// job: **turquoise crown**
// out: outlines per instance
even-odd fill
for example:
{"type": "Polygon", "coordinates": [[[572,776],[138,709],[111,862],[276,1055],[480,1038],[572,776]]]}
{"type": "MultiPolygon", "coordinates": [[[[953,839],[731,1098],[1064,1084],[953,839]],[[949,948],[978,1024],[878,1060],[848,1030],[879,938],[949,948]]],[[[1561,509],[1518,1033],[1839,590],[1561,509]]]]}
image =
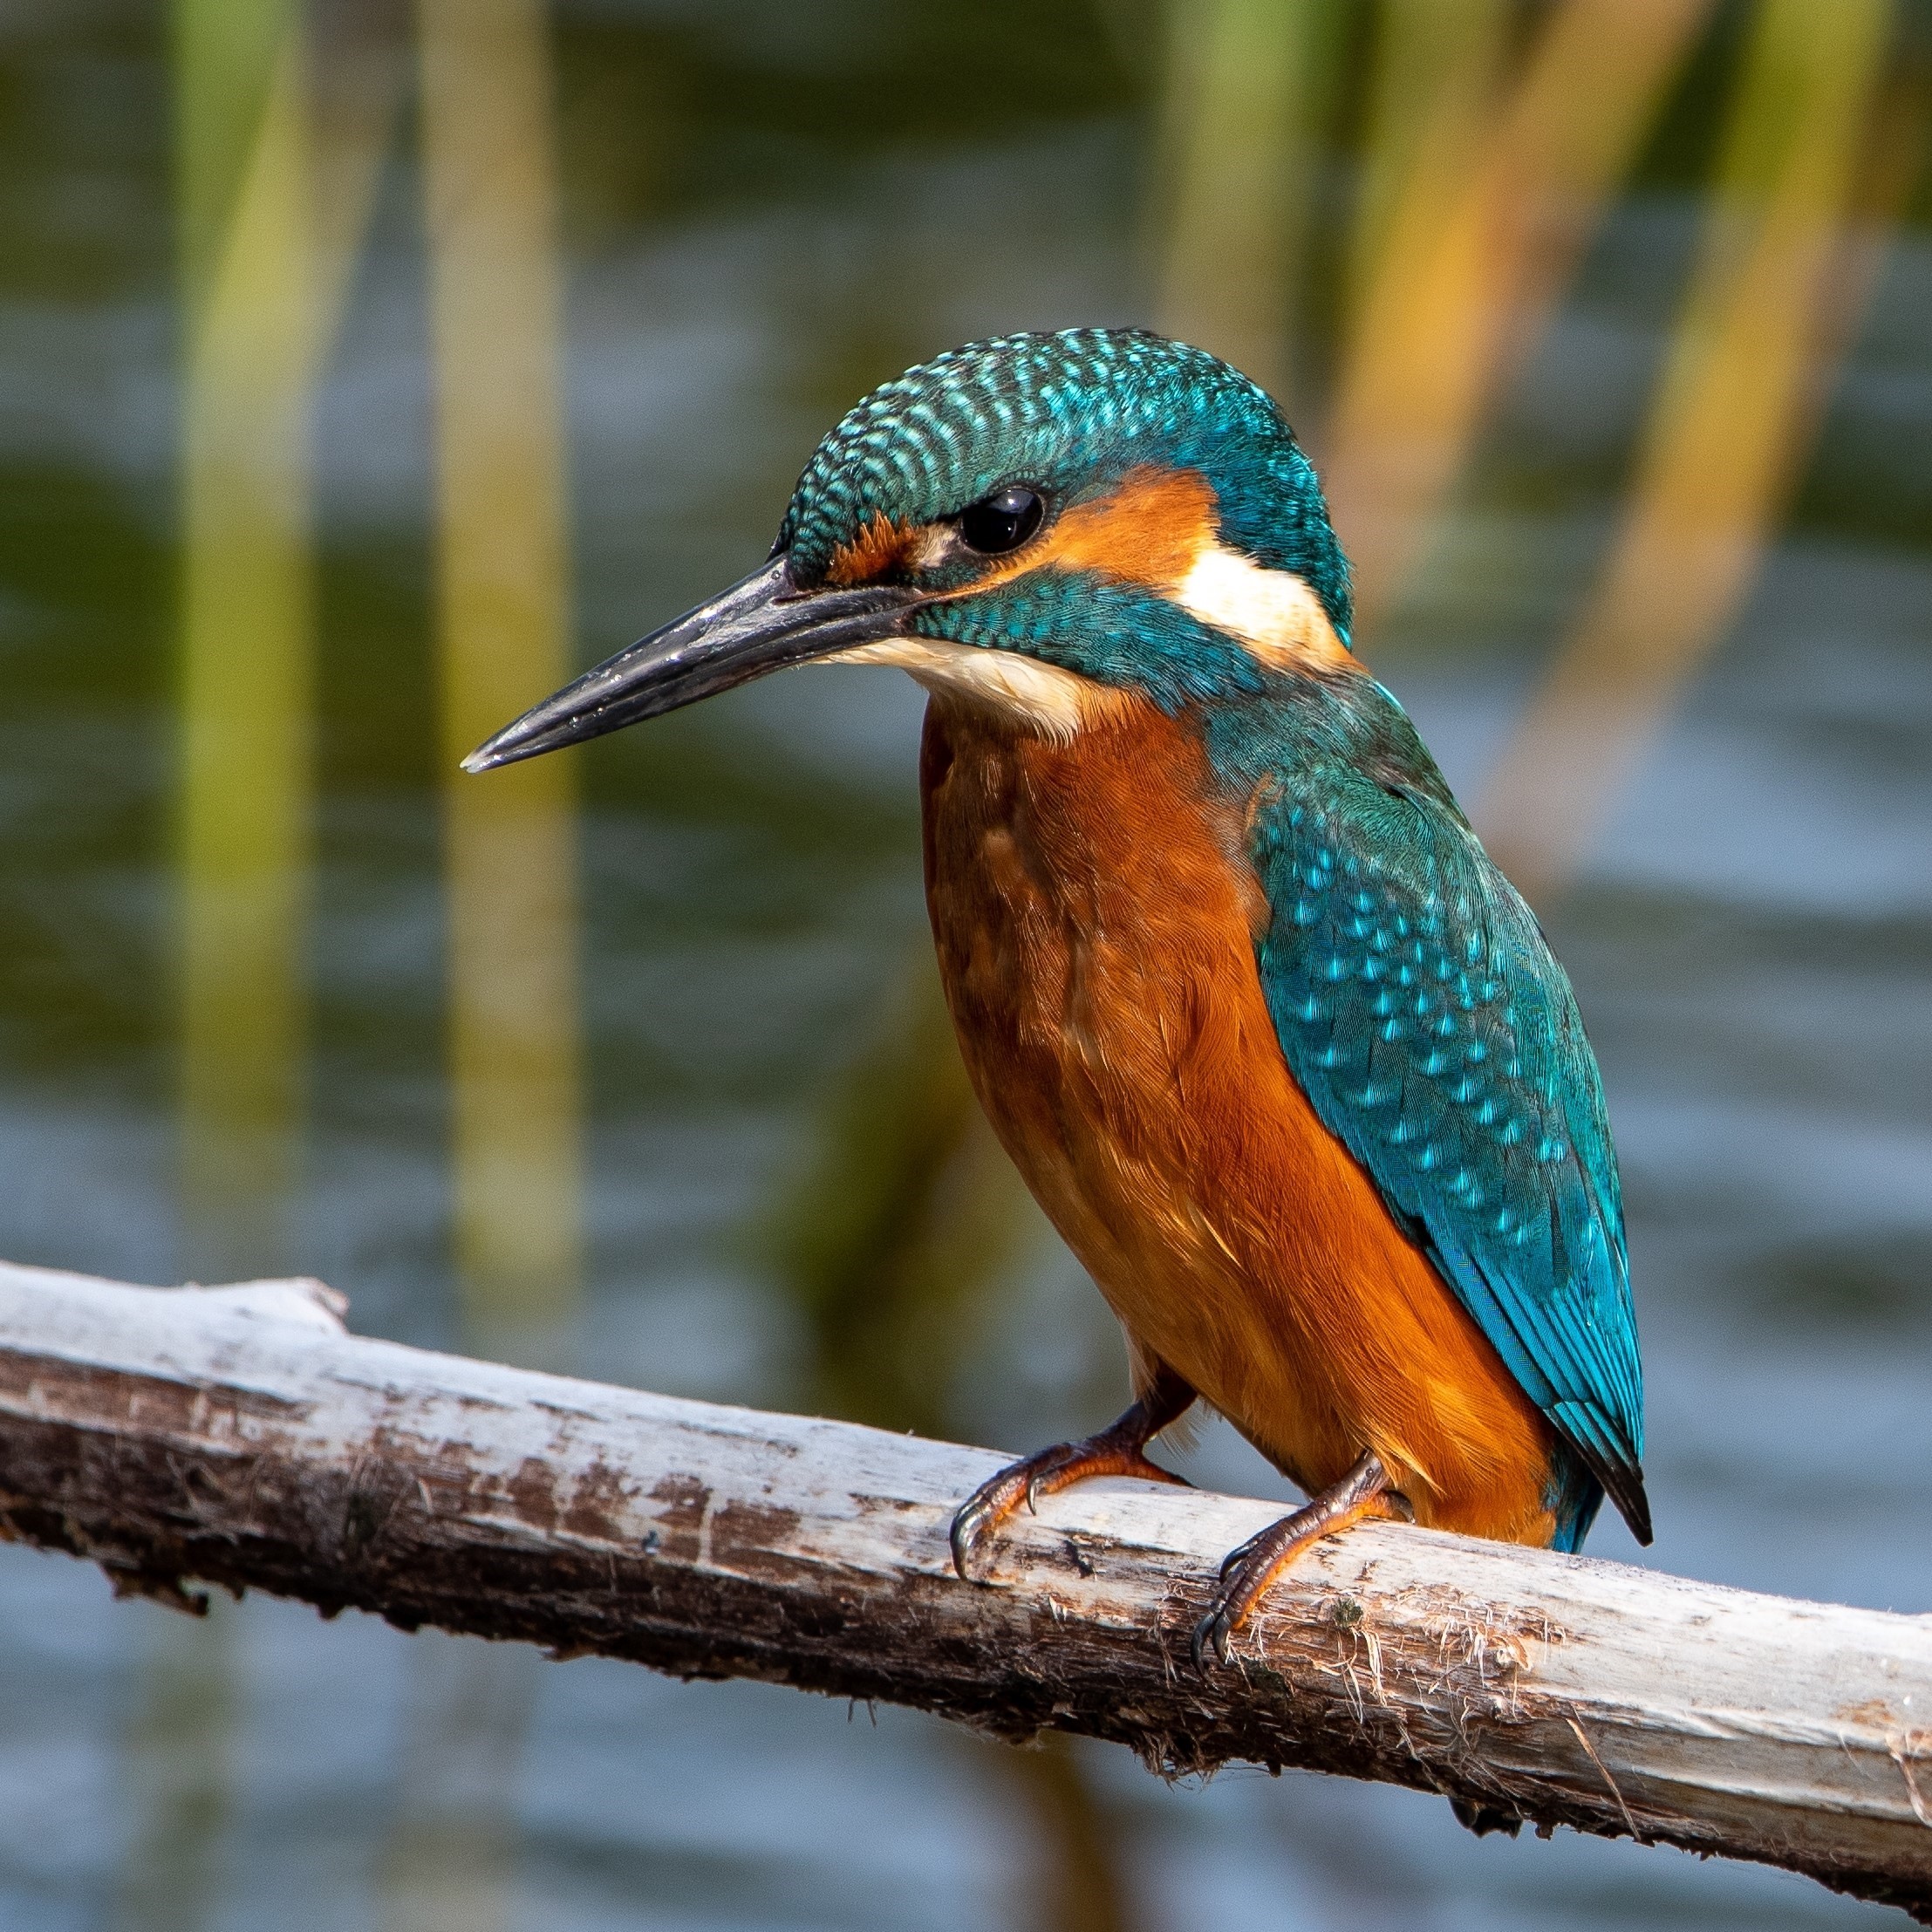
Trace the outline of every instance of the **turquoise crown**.
{"type": "Polygon", "coordinates": [[[1308,583],[1341,637],[1348,637],[1351,604],[1348,567],[1329,522],[1314,471],[1275,401],[1254,382],[1207,352],[1143,331],[1079,328],[1052,333],[1018,333],[966,345],[918,365],[870,393],[823,439],[802,474],[776,540],[802,584],[820,579],[838,547],[881,515],[917,525],[951,515],[1008,483],[1024,481],[1068,502],[1106,493],[1127,470],[1143,466],[1198,471],[1216,491],[1221,538],[1266,568],[1294,570],[1308,583]]]}

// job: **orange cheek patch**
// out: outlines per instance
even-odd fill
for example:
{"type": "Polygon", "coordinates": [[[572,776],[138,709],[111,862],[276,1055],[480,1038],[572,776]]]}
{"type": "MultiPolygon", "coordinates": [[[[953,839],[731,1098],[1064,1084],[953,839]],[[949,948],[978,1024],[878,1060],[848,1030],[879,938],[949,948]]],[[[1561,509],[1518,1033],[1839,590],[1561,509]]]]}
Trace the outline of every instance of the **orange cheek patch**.
{"type": "Polygon", "coordinates": [[[993,582],[1038,568],[1054,567],[1070,571],[1091,570],[1170,591],[1184,578],[1203,549],[1213,541],[1216,526],[1214,492],[1205,478],[1194,471],[1163,471],[1143,467],[1129,472],[1111,495],[1068,509],[1040,544],[1027,546],[1005,567],[989,576],[993,582]]]}
{"type": "MultiPolygon", "coordinates": [[[[1071,571],[1092,570],[1169,591],[1183,581],[1205,547],[1213,543],[1216,526],[1214,491],[1199,473],[1143,468],[1129,472],[1112,495],[1069,508],[1042,540],[992,564],[961,593],[966,595],[1040,568],[1055,567],[1071,571]]],[[[897,522],[879,513],[858,535],[835,550],[827,574],[829,581],[844,586],[870,582],[895,569],[920,563],[937,528],[897,522]]]]}

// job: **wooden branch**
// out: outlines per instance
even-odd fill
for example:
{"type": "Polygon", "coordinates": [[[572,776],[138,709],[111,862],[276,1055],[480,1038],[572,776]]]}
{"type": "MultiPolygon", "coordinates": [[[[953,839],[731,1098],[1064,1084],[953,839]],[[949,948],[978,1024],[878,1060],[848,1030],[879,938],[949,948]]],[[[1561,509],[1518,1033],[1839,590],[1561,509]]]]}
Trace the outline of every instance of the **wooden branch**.
{"type": "Polygon", "coordinates": [[[1121,1741],[1163,1773],[1203,1772],[1236,1758],[1438,1789],[1485,1822],[1519,1819],[1781,1865],[1932,1922],[1932,1621],[1747,1594],[1653,1573],[1376,1523],[1321,1545],[1275,1589],[1231,1668],[1197,1676],[1186,1645],[1222,1554],[1275,1513],[1266,1503],[1123,1482],[1094,1483],[1051,1499],[1001,1539],[988,1583],[962,1584],[952,1573],[946,1537],[952,1509],[999,1461],[992,1453],[829,1422],[686,1402],[414,1350],[344,1334],[340,1298],[312,1281],[160,1292],[0,1264],[0,1533],[100,1562],[118,1586],[189,1603],[185,1579],[372,1611],[406,1630],[425,1625],[631,1659],[685,1676],[742,1676],[924,1708],[1016,1740],[1054,1727],[1121,1741]]]}

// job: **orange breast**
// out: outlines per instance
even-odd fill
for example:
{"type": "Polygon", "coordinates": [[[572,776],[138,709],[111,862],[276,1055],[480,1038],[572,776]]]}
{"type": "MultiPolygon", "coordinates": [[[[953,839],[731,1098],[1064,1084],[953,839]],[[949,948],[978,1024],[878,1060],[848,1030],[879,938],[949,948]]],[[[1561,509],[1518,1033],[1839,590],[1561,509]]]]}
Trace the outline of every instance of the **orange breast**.
{"type": "Polygon", "coordinates": [[[1546,1544],[1553,1526],[1544,1497],[1552,1441],[1550,1430],[1426,1259],[1392,1221],[1369,1176],[1314,1114],[1280,1054],[1253,949],[1265,905],[1244,857],[1239,813],[1213,796],[1198,741],[1149,705],[1123,706],[1064,746],[1008,723],[988,707],[936,696],[927,712],[922,760],[928,902],[947,995],[972,1082],[1003,1144],[1123,1323],[1137,1362],[1166,1362],[1292,1478],[1312,1492],[1339,1479],[1366,1447],[1377,1451],[1423,1522],[1503,1539],[1546,1544]]]}

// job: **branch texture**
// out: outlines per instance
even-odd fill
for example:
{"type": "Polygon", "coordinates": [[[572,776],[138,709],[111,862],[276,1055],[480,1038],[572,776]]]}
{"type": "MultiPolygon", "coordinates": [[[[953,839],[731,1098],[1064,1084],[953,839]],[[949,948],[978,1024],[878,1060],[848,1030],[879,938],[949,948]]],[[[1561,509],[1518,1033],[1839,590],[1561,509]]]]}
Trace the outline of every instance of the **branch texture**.
{"type": "Polygon", "coordinates": [[[1001,1459],[987,1452],[830,1422],[687,1402],[411,1349],[343,1333],[340,1298],[312,1281],[155,1291],[0,1264],[0,1534],[98,1561],[120,1587],[190,1603],[188,1579],[372,1612],[407,1630],[422,1625],[628,1659],[686,1677],[746,1676],[925,1709],[1019,1741],[1054,1727],[1122,1742],[1164,1774],[1204,1772],[1237,1758],[1436,1789],[1487,1821],[1568,1826],[1784,1866],[1932,1922],[1932,1620],[1763,1597],[1624,1567],[1370,1523],[1319,1546],[1274,1588],[1226,1669],[1198,1676],[1187,1645],[1224,1553],[1278,1513],[1269,1504],[1131,1482],[1096,1482],[1049,1499],[1001,1535],[986,1581],[959,1582],[946,1546],[952,1510],[1001,1459]]]}

